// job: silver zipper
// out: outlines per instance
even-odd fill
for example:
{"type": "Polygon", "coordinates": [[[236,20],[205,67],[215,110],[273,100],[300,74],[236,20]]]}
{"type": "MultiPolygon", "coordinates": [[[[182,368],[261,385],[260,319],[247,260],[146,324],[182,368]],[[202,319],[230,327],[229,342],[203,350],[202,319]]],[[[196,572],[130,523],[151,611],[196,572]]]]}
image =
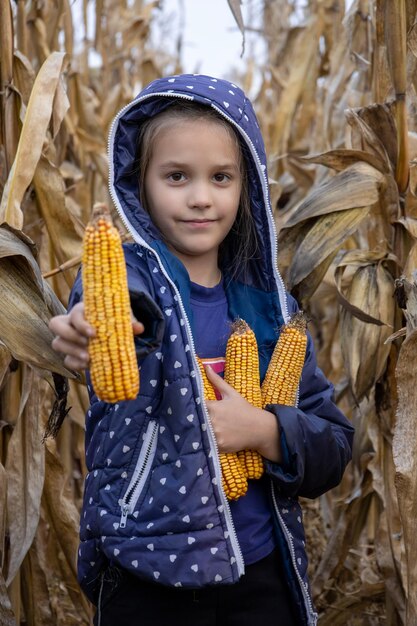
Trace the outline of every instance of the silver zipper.
{"type": "Polygon", "coordinates": [[[284,532],[285,538],[290,550],[290,553],[293,566],[295,572],[299,583],[308,615],[309,623],[311,619],[313,619],[312,626],[317,623],[317,614],[314,609],[310,595],[305,586],[297,567],[293,539],[279,511],[275,495],[274,485],[271,478],[271,489],[273,502],[276,514],[282,530],[284,532]]]}
{"type": "Polygon", "coordinates": [[[131,480],[120,505],[122,513],[119,526],[125,529],[128,515],[133,512],[139,497],[150,471],[155,453],[157,441],[158,424],[156,420],[150,420],[147,427],[138,459],[131,480]]]}

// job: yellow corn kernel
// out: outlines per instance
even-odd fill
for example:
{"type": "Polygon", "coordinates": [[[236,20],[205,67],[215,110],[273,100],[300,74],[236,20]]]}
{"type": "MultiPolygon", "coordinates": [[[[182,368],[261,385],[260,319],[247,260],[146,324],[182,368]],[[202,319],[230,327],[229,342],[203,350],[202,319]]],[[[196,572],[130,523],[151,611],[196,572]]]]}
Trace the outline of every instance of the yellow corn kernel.
{"type": "MultiPolygon", "coordinates": [[[[237,456],[236,453],[220,453],[219,457],[222,474],[222,482],[226,497],[230,500],[236,500],[240,497],[246,494],[248,486],[246,476],[237,456]]],[[[216,400],[216,396],[215,391],[208,378],[202,362],[199,358],[198,362],[202,376],[204,388],[204,395],[206,400],[216,400]]]]}
{"type": "Polygon", "coordinates": [[[303,313],[299,312],[293,316],[289,322],[284,326],[276,345],[261,388],[263,408],[269,404],[280,404],[290,406],[296,405],[297,392],[302,370],[304,365],[307,344],[306,321],[303,313]]]}
{"type": "Polygon", "coordinates": [[[230,500],[236,500],[246,494],[248,486],[246,475],[236,453],[222,453],[219,455],[222,472],[222,482],[226,497],[230,500]]]}
{"type": "Polygon", "coordinates": [[[82,269],[83,292],[86,320],[96,329],[96,336],[90,340],[89,346],[90,360],[90,373],[95,393],[102,400],[113,403],[136,398],[139,391],[139,373],[132,329],[130,302],[127,281],[127,274],[119,231],[113,226],[108,208],[104,204],[98,203],[94,205],[92,219],[86,227],[83,244],[82,269]]]}
{"type": "MultiPolygon", "coordinates": [[[[244,320],[238,319],[232,324],[232,332],[229,338],[226,349],[225,380],[249,402],[257,408],[262,408],[262,400],[260,386],[259,361],[258,349],[255,334],[244,320]]],[[[262,458],[256,450],[244,450],[237,453],[240,461],[245,470],[248,479],[257,479],[261,477],[264,471],[262,458]]]]}

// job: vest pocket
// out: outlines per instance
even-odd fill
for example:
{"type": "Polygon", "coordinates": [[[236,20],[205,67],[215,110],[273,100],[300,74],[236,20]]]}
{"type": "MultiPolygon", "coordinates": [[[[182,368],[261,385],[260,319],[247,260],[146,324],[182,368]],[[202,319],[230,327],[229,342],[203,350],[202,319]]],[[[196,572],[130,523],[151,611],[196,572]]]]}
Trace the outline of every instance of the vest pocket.
{"type": "Polygon", "coordinates": [[[132,514],[134,510],[140,495],[145,484],[151,468],[156,451],[158,434],[158,424],[156,420],[150,420],[145,433],[142,446],[136,464],[132,477],[124,496],[121,501],[121,511],[120,528],[125,528],[128,515],[132,514]]]}

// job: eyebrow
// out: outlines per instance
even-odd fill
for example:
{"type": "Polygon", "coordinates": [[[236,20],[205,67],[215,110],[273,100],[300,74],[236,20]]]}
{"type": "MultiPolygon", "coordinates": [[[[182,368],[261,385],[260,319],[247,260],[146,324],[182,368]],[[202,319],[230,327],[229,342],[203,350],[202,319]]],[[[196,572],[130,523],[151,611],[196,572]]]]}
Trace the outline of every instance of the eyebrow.
{"type": "MultiPolygon", "coordinates": [[[[167,161],[160,163],[159,167],[166,168],[172,168],[183,169],[189,167],[191,163],[184,163],[177,161],[171,160],[173,161],[167,161]]],[[[238,165],[233,162],[228,162],[221,164],[215,164],[214,169],[224,170],[231,169],[239,169],[238,165]]]]}

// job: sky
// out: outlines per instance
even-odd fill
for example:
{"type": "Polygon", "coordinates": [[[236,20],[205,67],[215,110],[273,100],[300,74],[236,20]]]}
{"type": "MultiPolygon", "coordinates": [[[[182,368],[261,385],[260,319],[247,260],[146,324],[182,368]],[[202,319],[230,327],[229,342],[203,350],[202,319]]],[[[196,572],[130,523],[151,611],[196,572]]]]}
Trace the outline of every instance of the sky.
{"type": "MultiPolygon", "coordinates": [[[[245,57],[241,60],[242,44],[242,37],[228,4],[227,0],[161,0],[161,6],[165,14],[172,14],[178,25],[182,6],[185,10],[184,39],[182,54],[183,67],[185,72],[197,72],[222,76],[231,67],[243,68],[245,64],[245,57]]],[[[245,1],[243,1],[242,12],[245,18],[245,1]]],[[[257,2],[251,2],[256,6],[257,2]]]]}

